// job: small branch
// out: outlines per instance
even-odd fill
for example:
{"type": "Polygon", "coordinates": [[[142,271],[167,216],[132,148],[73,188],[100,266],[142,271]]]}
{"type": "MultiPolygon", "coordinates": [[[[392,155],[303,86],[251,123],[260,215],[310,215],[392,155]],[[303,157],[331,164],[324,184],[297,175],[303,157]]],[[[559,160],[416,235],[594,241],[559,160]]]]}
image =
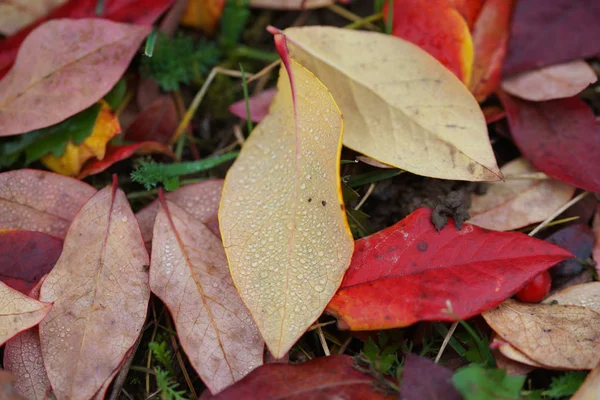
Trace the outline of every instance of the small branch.
{"type": "Polygon", "coordinates": [[[434,362],[438,363],[452,336],[457,327],[458,323],[459,322],[454,322],[451,326],[447,334],[446,335],[437,355],[434,362]]]}
{"type": "Polygon", "coordinates": [[[581,200],[589,194],[587,191],[580,194],[567,203],[552,214],[547,218],[528,234],[529,236],[533,236],[536,234],[546,226],[553,220],[563,212],[581,200]]]}

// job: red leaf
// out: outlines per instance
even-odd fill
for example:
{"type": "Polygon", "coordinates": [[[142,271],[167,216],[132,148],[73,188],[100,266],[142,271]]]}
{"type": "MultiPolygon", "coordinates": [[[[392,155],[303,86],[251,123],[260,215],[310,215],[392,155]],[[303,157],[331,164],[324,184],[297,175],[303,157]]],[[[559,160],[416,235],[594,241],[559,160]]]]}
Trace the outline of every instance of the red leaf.
{"type": "Polygon", "coordinates": [[[467,23],[470,28],[472,28],[481,10],[484,5],[484,0],[447,0],[463,17],[467,23]]]}
{"type": "MultiPolygon", "coordinates": [[[[275,88],[265,90],[253,96],[249,97],[248,101],[250,110],[250,117],[252,122],[259,123],[268,113],[271,102],[277,91],[275,88]]],[[[243,99],[234,103],[229,106],[229,111],[236,116],[242,119],[247,119],[245,99],[243,99]]]]}
{"type": "Polygon", "coordinates": [[[50,20],[60,18],[92,18],[96,17],[105,18],[113,21],[131,23],[141,25],[150,25],[169,7],[173,0],[113,0],[104,2],[104,7],[100,15],[96,15],[97,0],[71,0],[58,8],[48,15],[38,20],[7,39],[0,41],[0,79],[6,74],[15,60],[20,46],[23,41],[32,30],[43,23],[50,20]]]}
{"type": "Polygon", "coordinates": [[[217,395],[211,396],[204,392],[201,398],[205,400],[234,400],[267,399],[293,400],[314,399],[331,399],[336,398],[369,400],[382,399],[393,399],[398,397],[387,395],[380,391],[375,391],[376,379],[354,368],[352,358],[344,355],[334,355],[327,357],[320,357],[299,365],[267,364],[256,369],[243,379],[217,395]]]}
{"type": "Polygon", "coordinates": [[[149,141],[155,141],[166,145],[171,141],[179,123],[179,120],[175,104],[171,96],[163,95],[158,98],[140,113],[126,131],[125,139],[136,142],[149,141]]]}
{"type": "Polygon", "coordinates": [[[600,3],[596,0],[519,0],[515,9],[507,55],[503,70],[503,75],[507,75],[536,68],[560,63],[576,59],[592,57],[600,54],[600,41],[594,39],[600,37],[600,3]]]}
{"type": "Polygon", "coordinates": [[[5,230],[0,232],[0,280],[14,289],[26,294],[31,290],[40,279],[52,269],[59,257],[62,250],[62,240],[40,232],[16,230],[5,230]]]}
{"type": "Polygon", "coordinates": [[[499,91],[498,95],[506,111],[513,139],[521,152],[538,169],[553,178],[593,192],[600,192],[600,166],[596,155],[600,154],[600,132],[594,115],[590,107],[577,97],[573,97],[542,102],[532,102],[521,100],[499,91]]]}
{"type": "Polygon", "coordinates": [[[563,260],[573,256],[568,251],[521,233],[491,231],[466,223],[461,231],[456,230],[451,222],[438,233],[431,222],[431,209],[420,208],[395,225],[356,242],[353,260],[339,291],[328,305],[328,311],[339,317],[340,326],[356,330],[373,330],[407,326],[422,320],[452,321],[456,319],[443,311],[450,300],[453,312],[464,320],[497,305],[518,291],[540,272],[563,260]]]}
{"type": "Polygon", "coordinates": [[[155,142],[148,141],[127,145],[111,145],[107,146],[105,157],[101,160],[94,160],[86,164],[84,168],[78,177],[79,179],[102,172],[117,162],[124,160],[132,156],[135,153],[140,154],[163,153],[175,159],[175,156],[170,149],[161,143],[155,142]]]}
{"type": "Polygon", "coordinates": [[[452,383],[453,371],[436,363],[431,360],[411,353],[406,353],[401,385],[402,400],[419,400],[428,399],[461,400],[461,395],[454,387],[452,383]]]}

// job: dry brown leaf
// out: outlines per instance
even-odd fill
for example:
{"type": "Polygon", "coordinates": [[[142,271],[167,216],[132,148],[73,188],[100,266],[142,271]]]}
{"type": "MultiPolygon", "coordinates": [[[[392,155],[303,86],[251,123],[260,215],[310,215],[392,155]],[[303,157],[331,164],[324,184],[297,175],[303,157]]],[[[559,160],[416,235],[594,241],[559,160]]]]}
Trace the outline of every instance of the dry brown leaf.
{"type": "Polygon", "coordinates": [[[542,303],[549,304],[572,305],[576,305],[586,307],[596,311],[600,312],[600,282],[596,281],[597,282],[589,282],[568,287],[546,298],[542,303]]]}
{"type": "Polygon", "coordinates": [[[17,229],[43,232],[60,238],[64,237],[73,218],[83,205],[97,191],[92,186],[77,180],[45,171],[26,169],[21,169],[0,174],[0,229],[17,229]]]}
{"type": "Polygon", "coordinates": [[[534,367],[517,362],[510,359],[503,355],[498,349],[492,351],[492,353],[496,362],[497,368],[506,370],[507,375],[514,376],[525,375],[535,369],[534,367]]]}
{"type": "Polygon", "coordinates": [[[590,372],[583,383],[579,388],[577,392],[569,400],[596,400],[600,399],[600,364],[590,372]]]}
{"type": "Polygon", "coordinates": [[[569,62],[550,66],[520,73],[509,77],[503,80],[501,85],[502,89],[512,95],[531,101],[544,101],[575,96],[597,80],[596,74],[592,68],[583,60],[575,60],[569,62]]]}
{"type": "Polygon", "coordinates": [[[191,363],[213,394],[233,384],[263,363],[264,343],[248,311],[238,294],[231,278],[223,244],[205,225],[173,202],[163,200],[156,217],[150,272],[150,288],[168,307],[172,315],[181,345],[191,363]]]}
{"type": "Polygon", "coordinates": [[[569,305],[531,304],[522,303],[512,300],[507,300],[499,306],[482,314],[486,321],[499,336],[533,360],[550,368],[565,369],[590,369],[596,366],[600,360],[600,313],[585,307],[569,305]]]}
{"type": "Polygon", "coordinates": [[[498,350],[501,355],[512,362],[528,367],[532,369],[545,367],[533,360],[517,349],[509,343],[503,340],[497,336],[492,340],[492,345],[498,346],[498,350]]]}
{"type": "Polygon", "coordinates": [[[0,2],[0,33],[9,36],[15,33],[24,27],[30,24],[49,13],[55,8],[64,3],[67,0],[9,0],[0,2]]]}
{"type": "Polygon", "coordinates": [[[103,188],[85,204],[73,221],[64,242],[63,253],[42,285],[40,300],[54,303],[53,309],[40,326],[40,337],[44,361],[50,382],[58,399],[88,399],[104,386],[135,342],[143,326],[150,294],[147,271],[149,260],[136,219],[123,192],[117,189],[115,181],[112,187],[103,188]]]}
{"type": "Polygon", "coordinates": [[[514,230],[528,225],[542,221],[570,200],[576,188],[568,184],[551,179],[513,179],[520,175],[533,174],[539,172],[532,164],[524,158],[518,158],[503,166],[501,170],[507,180],[503,182],[490,183],[487,192],[483,195],[472,194],[469,212],[471,218],[468,222],[484,228],[502,231],[514,230]]]}

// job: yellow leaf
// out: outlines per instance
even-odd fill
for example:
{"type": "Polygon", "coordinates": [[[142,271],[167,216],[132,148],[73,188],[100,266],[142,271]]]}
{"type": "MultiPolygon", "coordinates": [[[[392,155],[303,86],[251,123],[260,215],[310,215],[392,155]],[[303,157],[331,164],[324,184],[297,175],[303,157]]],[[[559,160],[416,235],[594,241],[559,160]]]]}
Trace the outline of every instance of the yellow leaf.
{"type": "MultiPolygon", "coordinates": [[[[281,358],[320,315],[339,286],[350,261],[354,244],[346,221],[341,190],[339,165],[343,124],[339,109],[326,87],[307,69],[280,50],[285,66],[280,71],[277,93],[270,108],[270,113],[253,131],[226,177],[219,213],[220,228],[234,283],[253,317],[271,353],[277,358],[281,358]]],[[[276,42],[284,39],[276,34],[276,42]]]]}
{"type": "Polygon", "coordinates": [[[200,29],[206,33],[211,35],[214,33],[221,16],[225,4],[225,0],[188,0],[184,13],[181,19],[181,24],[183,25],[200,29]]]}
{"type": "Polygon", "coordinates": [[[343,113],[345,122],[344,145],[379,161],[417,174],[439,178],[475,181],[496,181],[502,178],[489,141],[485,119],[477,102],[462,82],[435,59],[417,46],[398,38],[378,33],[319,26],[288,28],[284,32],[290,41],[290,54],[314,73],[332,92],[343,113]]]}
{"type": "Polygon", "coordinates": [[[64,152],[61,156],[57,157],[50,153],[42,157],[40,161],[49,169],[60,174],[68,176],[74,176],[78,175],[84,165],[89,159],[94,158],[101,160],[105,157],[106,146],[111,139],[121,131],[119,121],[106,102],[101,101],[102,107],[95,122],[93,130],[89,137],[80,145],[76,145],[69,141],[66,146],[64,152]]]}

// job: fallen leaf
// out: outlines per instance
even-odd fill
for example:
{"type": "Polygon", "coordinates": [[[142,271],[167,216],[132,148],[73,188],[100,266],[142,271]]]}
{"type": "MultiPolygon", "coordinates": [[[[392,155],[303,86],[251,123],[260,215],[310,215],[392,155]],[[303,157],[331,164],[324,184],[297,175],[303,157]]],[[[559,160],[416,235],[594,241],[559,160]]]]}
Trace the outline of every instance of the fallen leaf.
{"type": "Polygon", "coordinates": [[[14,375],[8,371],[3,371],[5,370],[0,369],[0,397],[3,400],[29,400],[24,397],[16,393],[12,384],[15,379],[14,375]]]}
{"type": "Polygon", "coordinates": [[[346,219],[341,189],[339,165],[343,124],[340,112],[330,92],[312,73],[287,54],[284,36],[277,34],[274,39],[283,61],[278,83],[278,91],[271,105],[270,113],[252,132],[226,177],[219,212],[219,224],[233,280],[244,302],[248,307],[271,353],[277,358],[281,358],[320,315],[338,287],[349,264],[353,248],[353,241],[346,219]]]}
{"type": "Polygon", "coordinates": [[[523,353],[517,349],[509,343],[503,340],[496,335],[496,338],[492,340],[492,345],[497,345],[499,351],[503,356],[512,361],[527,366],[534,368],[543,368],[545,366],[533,360],[523,353]]]}
{"type": "MultiPolygon", "coordinates": [[[[472,38],[467,23],[461,14],[452,5],[450,0],[393,0],[392,31],[393,35],[413,43],[434,57],[468,86],[471,78],[474,52],[472,38]]],[[[385,23],[387,24],[389,3],[385,2],[382,11],[385,23]]],[[[369,64],[369,68],[377,62],[373,60],[369,64]]]]}
{"type": "MultiPolygon", "coordinates": [[[[498,369],[505,369],[508,376],[513,376],[526,375],[537,368],[527,365],[512,360],[500,353],[498,349],[493,349],[492,352],[498,369]]],[[[507,342],[502,342],[509,346],[510,346],[507,342]]]]}
{"type": "MultiPolygon", "coordinates": [[[[25,396],[31,400],[50,400],[55,399],[48,378],[44,365],[43,360],[39,336],[39,331],[38,327],[33,327],[20,333],[11,339],[6,343],[3,357],[4,367],[7,370],[15,374],[14,388],[17,393],[25,396]]],[[[29,294],[30,298],[39,299],[39,290],[41,285],[37,284],[29,294]]]]}
{"type": "Polygon", "coordinates": [[[36,325],[45,318],[50,311],[53,305],[46,302],[41,302],[31,298],[11,288],[2,282],[0,282],[0,346],[17,334],[36,325]]]}
{"type": "Polygon", "coordinates": [[[399,396],[387,395],[376,388],[377,383],[376,379],[358,370],[354,365],[352,358],[346,355],[333,355],[328,357],[319,357],[301,364],[284,364],[276,363],[266,364],[254,370],[245,378],[217,395],[212,396],[208,395],[201,398],[205,400],[230,400],[259,398],[264,399],[295,400],[308,399],[332,399],[336,398],[374,400],[395,399],[399,396]]]}
{"type": "Polygon", "coordinates": [[[49,20],[61,18],[96,18],[100,17],[118,22],[124,22],[142,25],[151,25],[171,4],[174,0],[112,0],[104,3],[100,14],[97,13],[97,0],[71,0],[55,9],[47,16],[38,20],[10,37],[0,41],[0,79],[4,76],[9,70],[16,58],[19,48],[31,31],[49,20]]]}
{"type": "Polygon", "coordinates": [[[600,4],[595,0],[582,0],[574,2],[570,0],[519,0],[515,8],[511,29],[507,55],[503,68],[503,75],[506,75],[573,60],[597,56],[600,52],[600,42],[589,39],[600,36],[600,4]]]}
{"type": "Polygon", "coordinates": [[[171,143],[179,122],[176,106],[171,96],[163,95],[156,100],[140,113],[126,131],[125,138],[127,140],[138,142],[149,141],[155,141],[166,145],[171,143]]]}
{"type": "Polygon", "coordinates": [[[59,257],[62,249],[62,240],[40,232],[17,230],[0,230],[0,280],[14,289],[27,295],[40,279],[52,269],[59,257]]]}
{"type": "Polygon", "coordinates": [[[542,102],[531,102],[518,99],[500,91],[498,95],[506,111],[513,140],[525,158],[529,159],[536,168],[553,178],[593,192],[600,192],[600,166],[590,154],[600,154],[600,131],[594,115],[589,106],[577,97],[573,97],[542,102]]]}
{"type": "Polygon", "coordinates": [[[7,36],[11,35],[43,16],[49,13],[55,8],[59,6],[67,0],[40,0],[36,1],[28,0],[11,0],[0,3],[0,33],[7,36]]]}
{"type": "Polygon", "coordinates": [[[420,400],[429,399],[462,400],[461,396],[452,384],[453,371],[436,363],[431,360],[411,353],[405,353],[404,358],[404,366],[402,374],[401,387],[401,400],[420,400]]]}
{"type": "Polygon", "coordinates": [[[545,299],[542,303],[549,304],[572,305],[576,305],[586,307],[596,311],[600,312],[600,282],[596,281],[572,286],[555,293],[545,299]]]}
{"type": "Polygon", "coordinates": [[[174,159],[176,157],[171,150],[162,143],[149,141],[148,141],[125,145],[108,145],[103,159],[99,160],[93,160],[87,163],[77,177],[81,179],[91,175],[97,174],[104,171],[117,162],[127,159],[134,154],[138,154],[142,155],[149,154],[163,154],[169,156],[174,159]]]}
{"type": "Polygon", "coordinates": [[[594,240],[593,232],[587,224],[577,223],[565,227],[557,231],[545,238],[546,241],[569,251],[574,254],[576,258],[562,261],[555,266],[550,270],[553,280],[553,287],[557,287],[560,278],[571,278],[578,275],[584,268],[580,260],[586,260],[591,256],[594,240]]]}
{"type": "Polygon", "coordinates": [[[332,92],[344,115],[344,145],[379,161],[416,174],[446,179],[477,180],[500,180],[501,176],[490,145],[485,121],[479,105],[461,82],[424,51],[410,43],[398,38],[374,32],[358,31],[328,27],[287,28],[285,32],[289,39],[291,55],[316,74],[332,92]],[[364,63],[361,54],[369,53],[371,58],[369,63],[364,63]]]}
{"type": "Polygon", "coordinates": [[[68,142],[62,155],[56,157],[52,152],[44,156],[39,160],[49,169],[66,176],[77,176],[87,161],[94,158],[100,160],[104,159],[106,152],[106,146],[111,139],[121,132],[121,130],[118,118],[112,111],[106,102],[101,101],[102,107],[95,122],[92,132],[82,143],[78,145],[70,141],[68,142]]]}
{"type": "Polygon", "coordinates": [[[492,93],[496,90],[500,83],[502,66],[506,52],[512,11],[515,0],[486,0],[473,29],[472,36],[474,51],[474,58],[472,70],[472,75],[469,87],[477,101],[482,102],[492,93]]]}
{"type": "Polygon", "coordinates": [[[376,160],[366,156],[357,156],[356,159],[368,165],[378,168],[385,169],[390,169],[395,167],[382,163],[376,160]]]}
{"type": "Polygon", "coordinates": [[[485,0],[446,0],[452,7],[456,9],[465,20],[470,28],[472,28],[478,16],[479,16],[483,6],[485,6],[485,0]]]}
{"type": "Polygon", "coordinates": [[[575,187],[552,179],[521,179],[520,176],[539,172],[525,158],[518,158],[501,167],[501,171],[507,181],[491,183],[484,195],[471,194],[471,205],[468,212],[471,218],[468,222],[484,228],[502,231],[514,230],[531,224],[543,221],[558,209],[569,201],[575,192],[575,187]]]}
{"type": "Polygon", "coordinates": [[[373,330],[407,326],[422,320],[453,321],[457,318],[467,319],[497,305],[517,292],[539,273],[564,259],[573,256],[569,252],[543,241],[529,237],[521,233],[489,231],[466,223],[460,231],[455,228],[452,221],[438,233],[431,221],[432,211],[426,208],[420,208],[393,226],[356,241],[352,263],[339,290],[327,307],[327,311],[338,317],[338,327],[354,330],[373,330]],[[454,315],[446,313],[449,301],[454,315]]]}
{"type": "Polygon", "coordinates": [[[568,62],[536,69],[519,73],[506,78],[502,82],[502,89],[507,93],[525,100],[534,101],[544,101],[574,96],[578,94],[591,84],[596,82],[597,78],[593,69],[583,60],[576,60],[568,62]]]}
{"type": "Polygon", "coordinates": [[[592,251],[592,255],[593,259],[596,263],[596,271],[600,277],[600,203],[596,207],[593,222],[594,244],[592,251]]]}
{"type": "MultiPolygon", "coordinates": [[[[167,192],[165,195],[166,200],[176,204],[208,227],[214,234],[220,237],[217,214],[223,185],[223,180],[219,179],[212,179],[192,184],[186,185],[172,192],[167,192]]],[[[159,207],[159,201],[157,199],[139,211],[136,215],[143,238],[148,248],[153,238],[154,223],[159,207]]]]}
{"type": "Polygon", "coordinates": [[[496,308],[485,312],[482,315],[490,326],[498,333],[501,338],[509,343],[533,360],[549,368],[566,369],[593,369],[600,361],[600,313],[585,307],[570,305],[531,304],[523,303],[512,300],[507,300],[496,308]]]}
{"type": "Polygon", "coordinates": [[[72,220],[86,201],[96,193],[96,189],[89,185],[80,181],[49,172],[29,169],[22,169],[0,173],[0,229],[13,229],[39,231],[63,239],[72,220]]]}
{"type": "Polygon", "coordinates": [[[579,388],[575,394],[569,400],[597,400],[600,395],[600,363],[590,372],[583,383],[579,388]]]}
{"type": "Polygon", "coordinates": [[[145,36],[149,33],[150,28],[118,23],[100,19],[61,19],[47,22],[36,29],[24,41],[14,66],[0,82],[0,136],[16,135],[57,123],[92,105],[107,93],[121,77],[145,36]]]}
{"type": "Polygon", "coordinates": [[[504,109],[498,106],[486,106],[482,108],[482,110],[487,124],[490,124],[501,120],[505,118],[506,117],[506,113],[504,109]]]}
{"type": "Polygon", "coordinates": [[[519,399],[520,397],[522,388],[526,378],[525,376],[507,376],[506,371],[495,368],[487,368],[478,364],[470,364],[456,371],[452,380],[454,385],[463,396],[463,400],[499,399],[497,400],[519,399]]]}
{"type": "Polygon", "coordinates": [[[213,35],[216,29],[225,5],[225,0],[188,0],[186,8],[180,21],[182,25],[199,29],[209,35],[213,35]]]}
{"type": "Polygon", "coordinates": [[[264,343],[249,313],[238,294],[231,278],[224,249],[220,240],[201,222],[174,203],[163,199],[155,221],[150,273],[150,288],[168,307],[173,317],[180,343],[190,362],[212,393],[217,393],[239,380],[263,363],[264,343]]]}
{"type": "Polygon", "coordinates": [[[337,0],[250,0],[249,4],[251,7],[284,10],[304,10],[325,7],[329,5],[334,4],[337,0]]]}
{"type": "Polygon", "coordinates": [[[148,272],[149,258],[145,248],[137,222],[123,192],[117,188],[115,180],[112,187],[106,187],[94,195],[83,207],[73,221],[64,242],[63,251],[57,263],[45,280],[41,289],[40,300],[54,303],[53,309],[40,326],[40,337],[44,361],[50,382],[58,399],[88,399],[104,386],[135,342],[144,324],[150,293],[148,286],[148,272]]]}
{"type": "MultiPolygon", "coordinates": [[[[250,117],[253,122],[260,122],[269,114],[269,107],[277,91],[274,87],[273,89],[268,89],[248,98],[248,100],[250,111],[250,117]]],[[[245,99],[243,99],[234,103],[229,106],[229,111],[236,116],[244,120],[247,120],[246,104],[245,99]]]]}

